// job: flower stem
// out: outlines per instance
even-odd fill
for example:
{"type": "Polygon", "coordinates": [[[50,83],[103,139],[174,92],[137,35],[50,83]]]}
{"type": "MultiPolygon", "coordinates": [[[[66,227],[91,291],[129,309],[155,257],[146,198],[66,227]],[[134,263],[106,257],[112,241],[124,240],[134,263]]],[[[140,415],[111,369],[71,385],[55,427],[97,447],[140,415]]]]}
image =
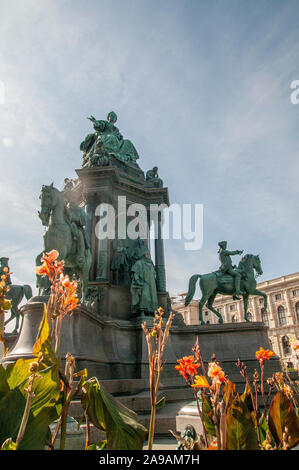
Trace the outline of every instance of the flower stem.
{"type": "Polygon", "coordinates": [[[199,402],[197,394],[196,389],[193,388],[193,390],[196,402],[199,415],[201,420],[203,431],[206,448],[208,448],[208,442],[207,437],[206,430],[204,422],[203,415],[199,402]]]}
{"type": "Polygon", "coordinates": [[[36,376],[36,374],[32,374],[29,378],[29,381],[27,389],[27,393],[28,393],[25,407],[20,427],[18,433],[16,441],[16,446],[17,448],[23,438],[26,428],[30,413],[31,406],[34,396],[35,396],[32,390],[33,388],[33,383],[36,376]]]}
{"type": "Polygon", "coordinates": [[[89,413],[85,412],[86,428],[86,435],[85,446],[85,450],[88,450],[88,448],[90,440],[90,426],[88,414],[89,413]]]}
{"type": "Polygon", "coordinates": [[[151,413],[149,430],[148,443],[148,450],[152,450],[154,434],[155,427],[156,409],[155,405],[151,407],[151,413]]]}

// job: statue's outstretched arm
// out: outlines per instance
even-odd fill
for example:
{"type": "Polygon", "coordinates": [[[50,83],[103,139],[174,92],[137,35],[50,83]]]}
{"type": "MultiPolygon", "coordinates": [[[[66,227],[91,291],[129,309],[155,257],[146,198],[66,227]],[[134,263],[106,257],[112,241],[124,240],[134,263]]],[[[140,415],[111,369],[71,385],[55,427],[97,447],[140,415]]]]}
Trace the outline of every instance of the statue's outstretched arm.
{"type": "Polygon", "coordinates": [[[243,250],[239,250],[231,251],[226,250],[226,254],[231,255],[239,255],[243,253],[243,250]]]}

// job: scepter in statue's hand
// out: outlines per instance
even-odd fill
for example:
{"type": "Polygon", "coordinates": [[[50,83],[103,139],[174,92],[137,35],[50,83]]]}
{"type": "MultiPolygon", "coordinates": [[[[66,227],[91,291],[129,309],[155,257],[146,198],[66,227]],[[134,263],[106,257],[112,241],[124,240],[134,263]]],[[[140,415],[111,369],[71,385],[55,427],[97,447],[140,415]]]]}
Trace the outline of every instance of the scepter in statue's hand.
{"type": "Polygon", "coordinates": [[[96,118],[95,117],[91,115],[92,116],[86,118],[88,119],[94,123],[95,121],[96,123],[96,118]]]}

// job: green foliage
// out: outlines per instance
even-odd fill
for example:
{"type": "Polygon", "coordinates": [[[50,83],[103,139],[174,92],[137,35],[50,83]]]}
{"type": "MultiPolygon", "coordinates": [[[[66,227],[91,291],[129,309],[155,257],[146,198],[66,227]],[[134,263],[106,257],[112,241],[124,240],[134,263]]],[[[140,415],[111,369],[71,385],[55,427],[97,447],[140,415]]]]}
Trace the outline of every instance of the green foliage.
{"type": "Polygon", "coordinates": [[[94,377],[84,382],[82,390],[82,397],[81,402],[83,407],[92,423],[98,428],[106,432],[107,438],[107,450],[142,450],[145,437],[146,430],[141,424],[137,422],[136,414],[123,405],[107,393],[103,388],[98,379],[94,377]]]}
{"type": "Polygon", "coordinates": [[[54,350],[50,334],[50,330],[47,315],[47,309],[44,305],[44,311],[42,320],[39,326],[39,330],[38,332],[37,339],[33,348],[33,355],[37,357],[42,353],[43,359],[43,363],[48,366],[52,365],[56,365],[58,368],[58,358],[54,350]]]}
{"type": "Polygon", "coordinates": [[[228,450],[258,450],[259,448],[257,436],[251,414],[244,400],[240,397],[236,397],[233,401],[227,412],[226,420],[227,432],[227,446],[228,450]]]}
{"type": "Polygon", "coordinates": [[[100,441],[100,442],[96,444],[92,444],[88,446],[87,450],[95,450],[97,451],[105,449],[105,448],[107,444],[107,440],[104,440],[100,441]]]}
{"type": "Polygon", "coordinates": [[[268,422],[264,413],[263,413],[259,421],[259,427],[261,443],[263,443],[268,438],[270,443],[272,447],[275,447],[275,442],[272,435],[269,427],[268,422]]]}
{"type": "Polygon", "coordinates": [[[10,438],[6,440],[2,445],[0,450],[17,450],[17,446],[15,442],[10,438]]]}
{"type": "Polygon", "coordinates": [[[163,397],[156,403],[155,408],[157,409],[161,408],[165,405],[166,401],[166,397],[163,397]]]}
{"type": "Polygon", "coordinates": [[[223,389],[223,399],[225,403],[226,408],[227,408],[231,405],[233,400],[234,400],[235,392],[236,387],[234,383],[229,380],[228,379],[223,389]]]}
{"type": "MultiPolygon", "coordinates": [[[[48,435],[49,426],[57,417],[57,409],[56,407],[60,397],[60,381],[56,357],[48,344],[52,357],[52,361],[46,354],[46,361],[41,360],[38,366],[37,375],[33,384],[33,390],[34,396],[31,404],[29,416],[24,435],[17,449],[24,450],[43,449],[48,435]]],[[[0,366],[0,445],[7,441],[10,437],[14,441],[16,440],[21,423],[28,395],[26,388],[28,385],[28,380],[32,373],[30,369],[32,363],[32,359],[19,359],[14,363],[8,365],[6,369],[0,366]]],[[[45,312],[36,343],[34,347],[34,352],[37,356],[45,350],[44,344],[49,336],[49,329],[45,312]]]]}
{"type": "Polygon", "coordinates": [[[215,425],[213,421],[213,411],[210,399],[203,391],[202,396],[202,411],[204,424],[207,432],[209,434],[212,436],[216,436],[216,429],[215,425]]]}
{"type": "Polygon", "coordinates": [[[270,407],[269,412],[269,416],[268,421],[270,430],[275,440],[277,445],[283,445],[283,435],[287,427],[288,442],[289,448],[296,446],[299,442],[299,423],[298,418],[291,402],[283,391],[278,391],[273,400],[270,407]]]}
{"type": "Polygon", "coordinates": [[[6,300],[2,303],[2,307],[4,311],[6,311],[10,310],[12,301],[7,299],[4,299],[6,300]]]}
{"type": "MultiPolygon", "coordinates": [[[[24,436],[18,448],[21,449],[43,449],[49,426],[55,418],[54,409],[60,393],[60,383],[57,369],[53,366],[42,369],[38,372],[39,377],[35,379],[33,386],[34,397],[31,406],[30,413],[24,436]]],[[[27,393],[25,389],[28,382],[29,374],[29,367],[32,360],[19,359],[16,363],[8,367],[4,379],[9,387],[0,401],[0,444],[11,436],[15,441],[20,426],[27,399],[27,393]]]]}

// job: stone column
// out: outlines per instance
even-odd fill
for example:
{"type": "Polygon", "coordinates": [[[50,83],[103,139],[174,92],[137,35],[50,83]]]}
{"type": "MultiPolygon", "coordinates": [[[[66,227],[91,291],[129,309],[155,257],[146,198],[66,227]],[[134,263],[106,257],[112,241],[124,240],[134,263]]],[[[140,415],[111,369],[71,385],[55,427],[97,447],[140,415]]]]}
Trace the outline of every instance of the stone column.
{"type": "Polygon", "coordinates": [[[87,221],[85,229],[89,241],[91,244],[92,224],[93,218],[95,210],[94,194],[85,193],[84,195],[85,203],[85,210],[87,217],[87,221]]]}
{"type": "Polygon", "coordinates": [[[102,240],[98,239],[97,248],[97,255],[96,276],[96,280],[99,281],[107,281],[108,279],[108,239],[106,238],[102,240]]]}
{"type": "Polygon", "coordinates": [[[252,307],[253,321],[261,321],[260,316],[260,312],[258,308],[257,309],[258,297],[253,297],[252,300],[252,307]]]}
{"type": "MultiPolygon", "coordinates": [[[[109,252],[108,254],[109,247],[109,243],[107,237],[103,239],[97,238],[96,241],[96,257],[95,276],[97,281],[109,281],[109,252]]],[[[97,204],[111,204],[111,201],[109,197],[107,197],[106,193],[100,194],[97,204]]]]}
{"type": "Polygon", "coordinates": [[[236,304],[236,312],[238,315],[238,321],[240,322],[244,321],[244,316],[242,308],[242,305],[240,301],[239,300],[236,304]]]}
{"type": "Polygon", "coordinates": [[[226,305],[223,305],[223,316],[225,323],[229,323],[230,321],[228,310],[228,305],[224,304],[226,305]]]}
{"type": "Polygon", "coordinates": [[[84,196],[85,204],[85,211],[87,215],[87,222],[85,228],[88,240],[89,240],[92,257],[92,262],[90,272],[90,279],[93,280],[94,278],[94,272],[95,258],[94,254],[95,240],[95,203],[95,197],[94,193],[85,192],[84,196]]]}
{"type": "Polygon", "coordinates": [[[290,294],[291,289],[287,289],[284,291],[284,295],[287,307],[287,319],[288,317],[290,319],[291,320],[286,322],[289,323],[294,324],[296,321],[294,311],[290,297],[289,292],[290,294]]]}
{"type": "Polygon", "coordinates": [[[166,292],[166,278],[165,269],[164,252],[164,248],[162,236],[161,212],[159,212],[157,218],[157,222],[158,226],[156,227],[155,250],[155,258],[156,278],[157,292],[166,292]]]}
{"type": "Polygon", "coordinates": [[[269,325],[271,329],[271,322],[275,323],[274,324],[274,328],[276,328],[279,326],[277,321],[277,317],[275,308],[273,305],[273,303],[272,294],[269,294],[268,297],[268,308],[270,312],[269,325]]]}

